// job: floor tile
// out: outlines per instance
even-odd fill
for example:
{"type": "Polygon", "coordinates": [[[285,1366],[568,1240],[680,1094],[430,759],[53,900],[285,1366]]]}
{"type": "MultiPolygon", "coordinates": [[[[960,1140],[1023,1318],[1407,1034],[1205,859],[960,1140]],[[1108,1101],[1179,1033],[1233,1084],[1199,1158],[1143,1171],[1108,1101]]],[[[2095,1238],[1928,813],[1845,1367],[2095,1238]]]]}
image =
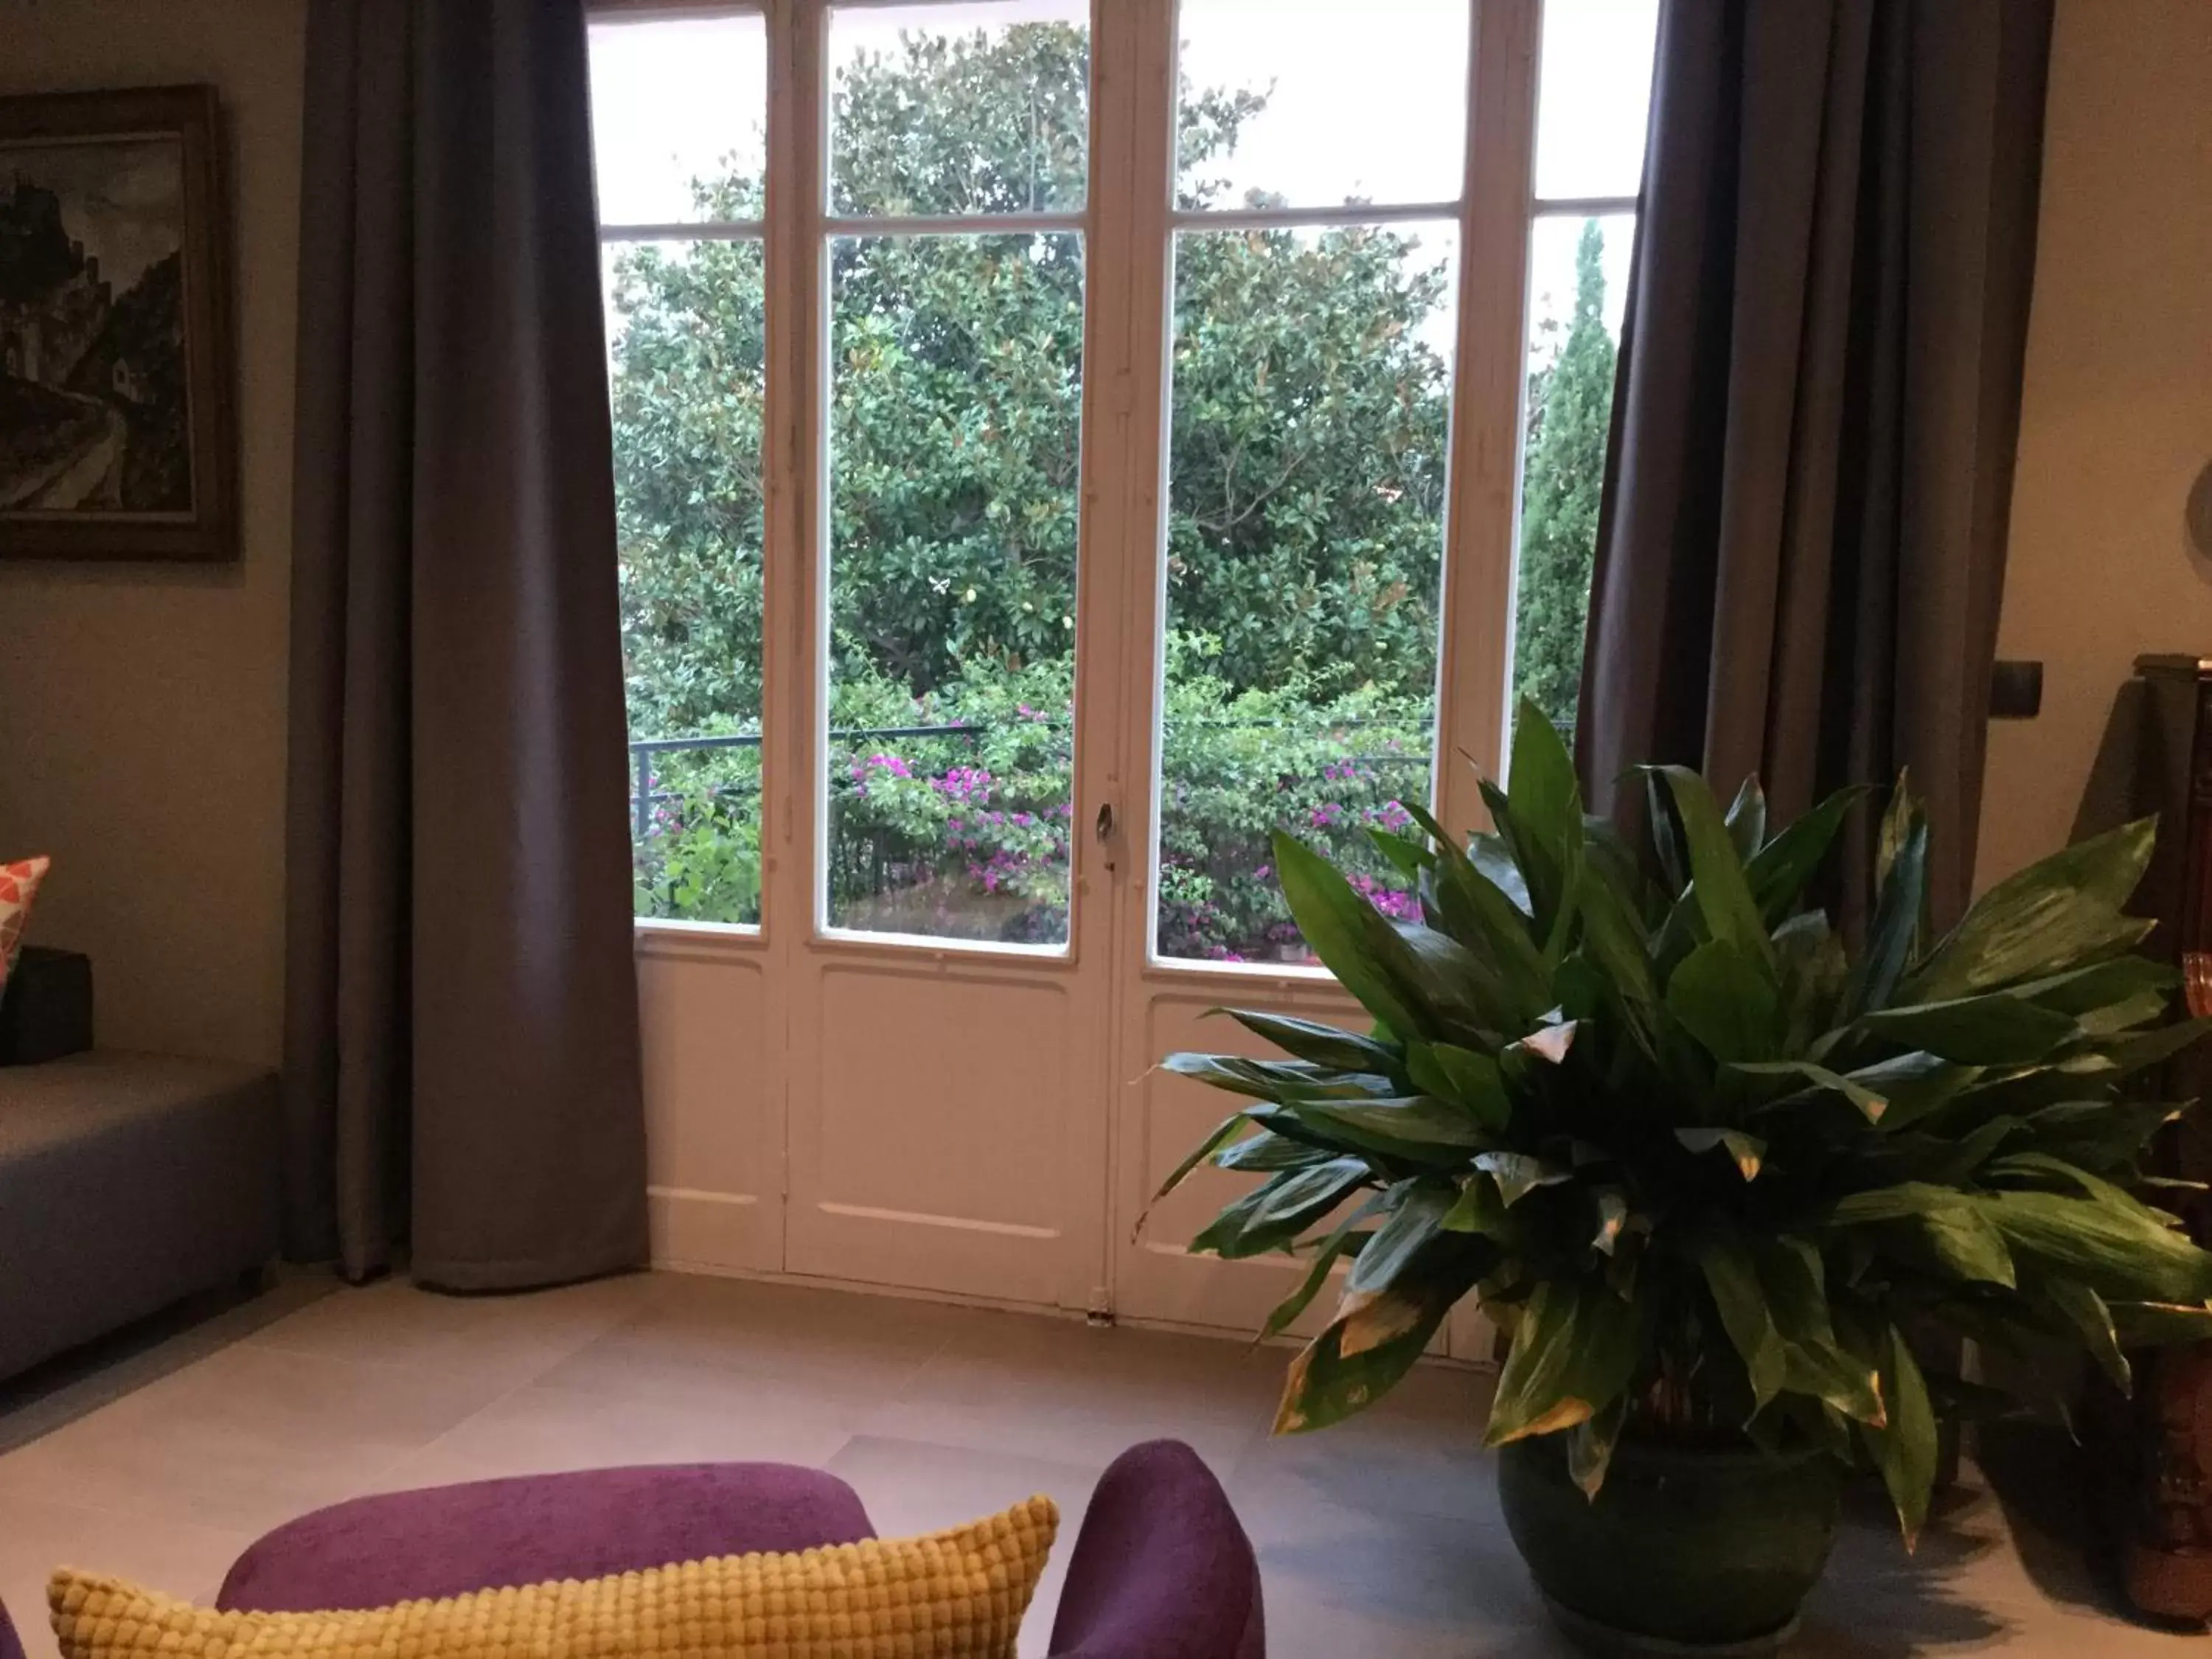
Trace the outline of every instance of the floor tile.
{"type": "Polygon", "coordinates": [[[347,1287],[260,1331],[250,1340],[254,1346],[298,1353],[449,1371],[495,1385],[514,1388],[535,1380],[553,1365],[637,1313],[655,1292],[647,1274],[521,1294],[456,1296],[423,1291],[403,1280],[387,1279],[363,1287],[347,1287]]]}
{"type": "Polygon", "coordinates": [[[50,1659],[58,1652],[46,1618],[46,1584],[54,1569],[64,1565],[131,1578],[149,1587],[198,1601],[211,1600],[229,1565],[252,1540],[246,1533],[17,1495],[0,1498],[0,1594],[31,1659],[50,1659]]]}
{"type": "Polygon", "coordinates": [[[820,1467],[845,1445],[857,1417],[853,1409],[765,1389],[744,1377],[731,1377],[720,1401],[691,1397],[647,1400],[551,1384],[533,1385],[508,1395],[399,1461],[375,1483],[378,1490],[398,1490],[530,1474],[636,1464],[706,1462],[781,1462],[820,1467]]]}
{"type": "Polygon", "coordinates": [[[242,1342],[0,1458],[0,1500],[29,1496],[170,1520],[260,1532],[293,1516],[366,1489],[404,1455],[425,1445],[493,1401],[503,1389],[456,1374],[298,1353],[242,1342]]]}
{"type": "MultiPolygon", "coordinates": [[[[1261,1561],[1273,1659],[1427,1659],[1472,1655],[1557,1659],[1565,1652],[1513,1550],[1497,1505],[1493,1462],[1479,1446],[1484,1382],[1471,1373],[1424,1368],[1359,1417],[1313,1436],[1267,1437],[1286,1354],[1240,1344],[777,1285],[653,1274],[527,1297],[449,1298],[388,1283],[319,1301],[0,1457],[0,1591],[26,1627],[33,1659],[51,1659],[41,1617],[45,1576],[64,1559],[204,1598],[250,1537],[300,1512],[368,1491],[610,1463],[763,1458],[828,1467],[854,1483],[884,1534],[924,1532],[986,1515],[1042,1489],[1062,1505],[1062,1539],[1023,1635],[1024,1659],[1041,1656],[1090,1492],[1105,1465],[1133,1442],[1164,1434],[1191,1443],[1222,1477],[1261,1561]]],[[[2080,1558],[2079,1498],[2064,1488],[2027,1504],[2008,1480],[2001,1503],[1971,1471],[1908,1558],[1875,1492],[1854,1491],[1831,1571],[1808,1606],[1799,1659],[1893,1659],[2002,1650],[2038,1659],[2178,1659],[2185,1640],[2118,1618],[2080,1558]]]]}
{"type": "Polygon", "coordinates": [[[1266,1432],[1279,1389],[1283,1352],[1229,1341],[1128,1329],[1097,1328],[1067,1322],[1009,1318],[958,1334],[916,1375],[893,1401],[867,1419],[865,1433],[1103,1466],[1131,1444],[1157,1437],[1182,1438],[1218,1469],[1229,1469],[1266,1432]]]}
{"type": "Polygon", "coordinates": [[[1259,1555],[1265,1597],[1270,1659],[1334,1659],[1355,1653],[1425,1659],[1430,1656],[1564,1652],[1502,1527],[1407,1511],[1395,1514],[1321,1501],[1253,1503],[1230,1492],[1259,1555]]]}
{"type": "Polygon", "coordinates": [[[808,1400],[872,1406],[891,1400],[955,1334],[993,1316],[956,1307],[737,1280],[699,1278],[662,1284],[633,1316],[589,1342],[535,1380],[548,1384],[636,1397],[718,1405],[729,1400],[733,1378],[750,1378],[757,1386],[781,1388],[808,1400]]]}
{"type": "Polygon", "coordinates": [[[1495,1458],[1480,1443],[1491,1379],[1483,1374],[1456,1370],[1421,1368],[1367,1410],[1322,1431],[1261,1437],[1227,1473],[1239,1501],[1261,1509],[1317,1501],[1393,1514],[1419,1514],[1443,1519],[1503,1524],[1496,1506],[1495,1458]]]}
{"type": "Polygon", "coordinates": [[[851,1441],[825,1465],[857,1491],[880,1536],[908,1536],[940,1529],[999,1512],[1039,1492],[1054,1498],[1060,1510],[1060,1527],[1051,1560],[1023,1626],[1020,1659],[1034,1659],[1047,1653],[1052,1619],[1089,1497],[1103,1468],[1047,1459],[884,1437],[860,1437],[851,1441]]]}

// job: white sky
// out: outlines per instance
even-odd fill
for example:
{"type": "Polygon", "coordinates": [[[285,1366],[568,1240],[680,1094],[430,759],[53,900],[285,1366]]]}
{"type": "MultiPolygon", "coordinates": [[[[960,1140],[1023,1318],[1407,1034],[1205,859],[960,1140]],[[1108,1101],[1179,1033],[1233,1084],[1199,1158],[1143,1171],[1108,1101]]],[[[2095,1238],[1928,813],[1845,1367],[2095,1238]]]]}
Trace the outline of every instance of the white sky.
{"type": "MultiPolygon", "coordinates": [[[[1455,199],[1464,146],[1469,0],[1182,0],[1182,70],[1194,85],[1273,89],[1267,108],[1246,127],[1236,156],[1210,170],[1231,179],[1234,200],[1249,186],[1276,191],[1299,205],[1331,205],[1354,196],[1383,203],[1455,199]]],[[[694,175],[761,166],[766,105],[766,32],[758,15],[592,27],[592,70],[601,218],[611,223],[692,220],[688,183],[694,175]]],[[[1534,185],[1540,198],[1634,194],[1640,172],[1657,0],[1546,0],[1534,185]]],[[[1082,22],[1085,0],[963,0],[958,3],[860,9],[833,15],[832,65],[855,49],[895,47],[901,29],[962,31],[1042,19],[1082,22]]],[[[1539,219],[1531,240],[1531,323],[1564,315],[1572,301],[1572,256],[1580,219],[1539,219]]],[[[1607,322],[1617,328],[1630,249],[1630,221],[1607,222],[1607,322]]]]}

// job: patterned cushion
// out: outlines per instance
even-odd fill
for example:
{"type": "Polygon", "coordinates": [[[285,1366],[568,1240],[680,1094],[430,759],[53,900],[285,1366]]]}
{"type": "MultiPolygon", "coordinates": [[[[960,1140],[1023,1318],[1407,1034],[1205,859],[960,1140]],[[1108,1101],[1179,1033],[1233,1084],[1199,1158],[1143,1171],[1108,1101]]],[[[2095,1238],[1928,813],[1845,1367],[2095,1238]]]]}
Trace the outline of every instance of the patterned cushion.
{"type": "Polygon", "coordinates": [[[40,884],[50,866],[50,858],[41,856],[0,865],[0,989],[4,988],[19,951],[30,908],[40,884]]]}
{"type": "Polygon", "coordinates": [[[157,1659],[157,1656],[228,1656],[230,1659],[1013,1659],[1018,1628],[1047,1560],[1059,1519],[1052,1500],[1038,1496],[993,1517],[917,1539],[868,1540],[792,1553],[729,1556],[593,1579],[488,1590],[365,1612],[218,1613],[113,1579],[64,1569],[52,1578],[48,1596],[63,1659],[157,1659]]]}

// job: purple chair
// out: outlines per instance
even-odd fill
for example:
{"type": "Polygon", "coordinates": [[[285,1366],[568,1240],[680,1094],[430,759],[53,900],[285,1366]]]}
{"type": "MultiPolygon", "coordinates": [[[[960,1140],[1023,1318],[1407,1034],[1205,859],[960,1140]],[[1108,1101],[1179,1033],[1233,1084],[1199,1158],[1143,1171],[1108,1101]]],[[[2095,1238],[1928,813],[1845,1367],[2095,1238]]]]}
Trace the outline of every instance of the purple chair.
{"type": "MultiPolygon", "coordinates": [[[[591,1577],[714,1555],[800,1549],[876,1535],[852,1488],[826,1472],[757,1463],[640,1467],[502,1480],[361,1498],[319,1510],[276,1528],[253,1544],[230,1569],[216,1605],[228,1610],[302,1611],[361,1607],[557,1579],[591,1577]]],[[[1075,1543],[1051,1641],[1054,1659],[1264,1659],[1264,1626],[1257,1559],[1218,1481],[1188,1446],[1157,1440],[1124,1452],[1100,1479],[1075,1543]]]]}

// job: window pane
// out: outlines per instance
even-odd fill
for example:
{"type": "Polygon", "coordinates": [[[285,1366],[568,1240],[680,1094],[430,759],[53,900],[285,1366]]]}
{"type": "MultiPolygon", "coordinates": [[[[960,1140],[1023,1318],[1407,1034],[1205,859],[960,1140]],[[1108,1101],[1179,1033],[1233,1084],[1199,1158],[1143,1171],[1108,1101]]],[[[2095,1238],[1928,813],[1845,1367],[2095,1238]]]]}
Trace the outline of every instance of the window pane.
{"type": "Polygon", "coordinates": [[[1467,0],[1182,0],[1180,18],[1179,205],[1186,209],[1450,202],[1462,196],[1471,9],[1467,0]]]}
{"type": "Polygon", "coordinates": [[[758,15],[705,20],[593,23],[589,30],[593,133],[599,218],[604,224],[658,224],[760,217],[766,124],[766,24],[758,15]]]}
{"type": "Polygon", "coordinates": [[[1346,866],[1389,915],[1411,914],[1411,902],[1364,831],[1406,824],[1403,802],[1430,799],[1456,247],[1453,226],[1442,223],[1293,231],[1185,232],[1177,237],[1156,952],[1164,957],[1237,961],[1308,959],[1274,882],[1270,833],[1285,828],[1346,866]]]}
{"type": "Polygon", "coordinates": [[[1089,48],[1089,0],[969,0],[965,3],[840,9],[832,15],[829,54],[832,70],[831,211],[841,216],[924,216],[1080,210],[1086,198],[1089,48]]]}
{"type": "Polygon", "coordinates": [[[757,241],[610,244],[605,252],[623,628],[631,745],[629,763],[638,915],[749,925],[759,921],[763,370],[763,260],[757,241]]]}
{"type": "Polygon", "coordinates": [[[1533,699],[1563,732],[1571,735],[1577,714],[1601,490],[1608,438],[1617,345],[1635,222],[1632,215],[1602,218],[1542,217],[1533,227],[1513,681],[1516,709],[1522,698],[1533,699]]]}
{"type": "Polygon", "coordinates": [[[1073,234],[846,238],[833,241],[828,915],[833,927],[1034,945],[1066,940],[1084,278],[1082,238],[1073,234]]]}
{"type": "Polygon", "coordinates": [[[1536,156],[1536,195],[1540,198],[1634,196],[1640,189],[1659,0],[1544,0],[1536,156]]]}

